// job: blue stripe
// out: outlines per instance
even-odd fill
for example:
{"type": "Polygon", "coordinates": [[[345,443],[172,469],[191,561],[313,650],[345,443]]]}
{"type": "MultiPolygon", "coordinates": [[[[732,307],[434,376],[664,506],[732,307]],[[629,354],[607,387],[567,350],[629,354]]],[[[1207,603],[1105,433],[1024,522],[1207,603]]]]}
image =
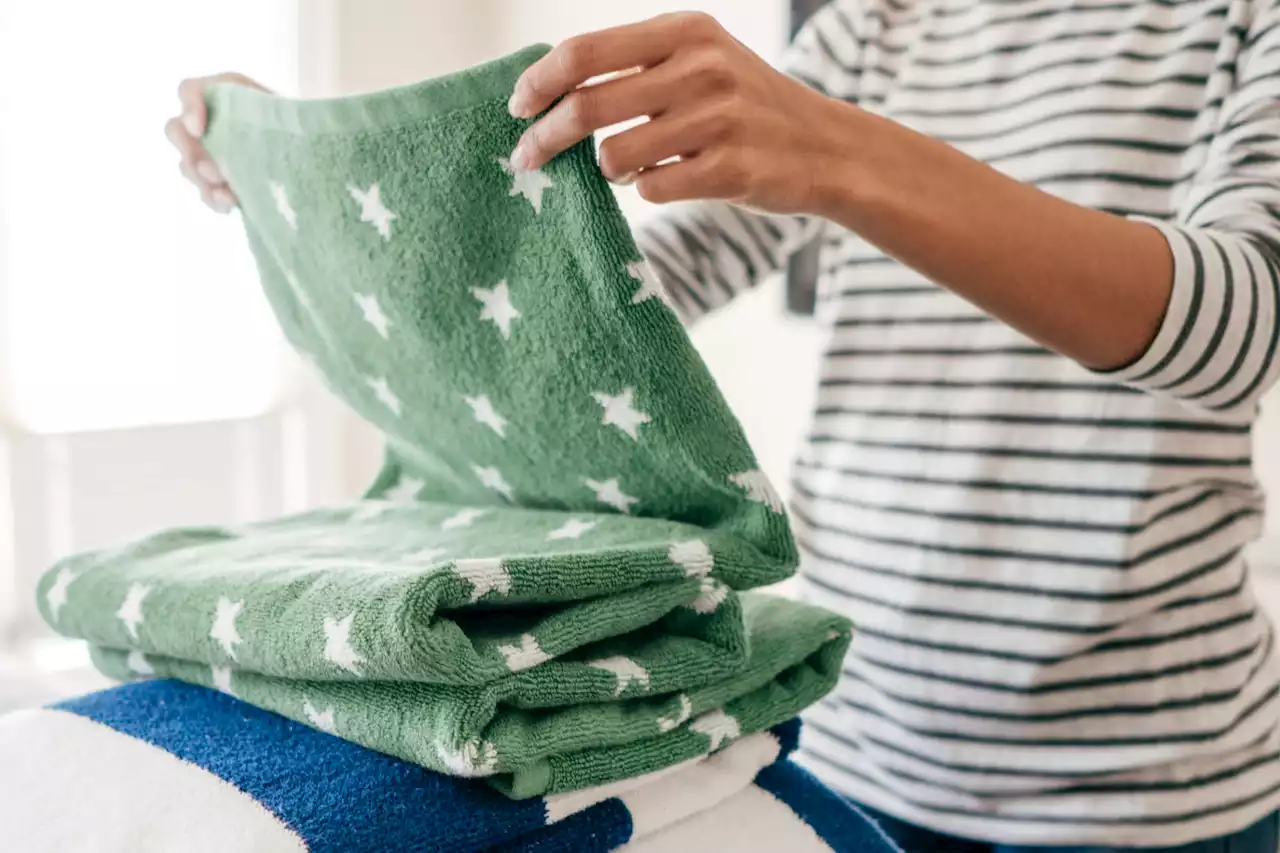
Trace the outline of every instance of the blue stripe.
{"type": "Polygon", "coordinates": [[[845,799],[836,794],[805,770],[790,762],[780,762],[762,770],[756,779],[756,786],[766,791],[791,809],[796,815],[813,829],[835,853],[904,853],[885,837],[867,816],[845,799]]]}
{"type": "Polygon", "coordinates": [[[546,826],[542,800],[511,801],[485,784],[451,778],[366,749],[251,706],[216,691],[174,681],[160,680],[130,684],[66,701],[53,707],[87,718],[155,746],[208,771],[252,797],[303,838],[314,853],[384,850],[446,850],[456,853],[481,851],[546,826]]]}

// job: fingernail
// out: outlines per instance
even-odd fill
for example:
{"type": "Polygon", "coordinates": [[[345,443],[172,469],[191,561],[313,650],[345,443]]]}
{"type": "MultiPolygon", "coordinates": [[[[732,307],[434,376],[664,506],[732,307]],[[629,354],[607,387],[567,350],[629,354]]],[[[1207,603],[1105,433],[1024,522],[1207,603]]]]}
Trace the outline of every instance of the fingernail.
{"type": "Polygon", "coordinates": [[[632,171],[610,181],[619,186],[628,186],[635,182],[638,176],[637,172],[632,171]]]}
{"type": "Polygon", "coordinates": [[[191,113],[187,113],[182,117],[182,121],[188,132],[194,137],[198,138],[202,136],[204,128],[203,123],[197,115],[191,113]]]}
{"type": "Polygon", "coordinates": [[[236,207],[236,201],[233,195],[226,189],[219,188],[212,191],[211,196],[215,210],[222,213],[227,213],[236,207]]]}
{"type": "Polygon", "coordinates": [[[517,118],[525,117],[527,109],[522,90],[518,86],[509,99],[507,107],[510,115],[517,118]]]}
{"type": "Polygon", "coordinates": [[[222,174],[215,163],[211,160],[207,159],[202,159],[197,164],[196,169],[199,175],[206,181],[211,184],[223,184],[225,181],[222,174]]]}
{"type": "Polygon", "coordinates": [[[529,169],[529,158],[528,147],[523,140],[515,147],[510,158],[510,162],[513,168],[517,170],[526,171],[529,169]]]}

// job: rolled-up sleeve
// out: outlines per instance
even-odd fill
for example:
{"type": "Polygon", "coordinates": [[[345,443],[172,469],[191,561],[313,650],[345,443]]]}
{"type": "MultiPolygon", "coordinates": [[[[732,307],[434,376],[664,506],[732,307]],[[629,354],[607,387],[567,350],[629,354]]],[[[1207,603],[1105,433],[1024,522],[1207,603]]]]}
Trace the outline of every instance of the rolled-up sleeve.
{"type": "Polygon", "coordinates": [[[1280,336],[1280,35],[1280,1],[1259,0],[1249,24],[1241,30],[1233,90],[1226,95],[1202,166],[1190,183],[1173,221],[1144,220],[1162,232],[1173,258],[1172,289],[1165,315],[1150,346],[1136,361],[1118,369],[1099,372],[1115,380],[1225,416],[1251,416],[1262,395],[1274,384],[1280,368],[1277,346],[1280,336]]]}

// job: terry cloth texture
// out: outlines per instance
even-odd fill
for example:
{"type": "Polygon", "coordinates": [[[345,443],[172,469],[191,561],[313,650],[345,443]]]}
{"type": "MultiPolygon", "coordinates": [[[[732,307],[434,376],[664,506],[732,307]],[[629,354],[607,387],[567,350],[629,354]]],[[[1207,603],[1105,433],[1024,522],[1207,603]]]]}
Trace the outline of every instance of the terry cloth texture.
{"type": "Polygon", "coordinates": [[[565,796],[510,801],[482,784],[441,775],[365,749],[207,689],[174,681],[149,681],[79,697],[50,708],[0,717],[0,826],[5,827],[5,848],[33,853],[93,850],[102,853],[221,853],[232,850],[259,853],[355,853],[420,850],[441,853],[599,853],[620,848],[682,853],[689,851],[888,853],[893,849],[856,810],[784,759],[796,741],[796,721],[743,739],[714,756],[685,763],[657,775],[565,796]],[[685,843],[690,823],[713,828],[719,814],[720,829],[693,847],[685,843]]]}
{"type": "Polygon", "coordinates": [[[387,463],[361,503],[248,526],[171,530],[125,547],[77,556],[51,569],[39,585],[42,613],[57,630],[92,642],[98,664],[114,676],[165,674],[213,686],[360,743],[455,775],[485,775],[514,798],[570,790],[657,769],[791,717],[834,685],[849,636],[846,622],[801,604],[745,598],[737,592],[787,578],[797,559],[786,516],[728,408],[643,262],[588,144],[580,144],[540,172],[515,172],[505,159],[525,124],[508,116],[504,104],[519,73],[546,50],[540,46],[456,75],[374,95],[301,103],[234,86],[211,89],[206,144],[232,182],[267,297],[288,337],[340,397],[388,437],[387,463]]]}
{"type": "MultiPolygon", "coordinates": [[[[221,688],[251,703],[308,722],[347,739],[439,771],[462,776],[486,776],[509,795],[518,798],[573,790],[639,775],[713,751],[739,738],[788,720],[823,696],[837,677],[848,640],[843,621],[825,612],[773,597],[748,593],[742,597],[752,654],[747,664],[728,676],[685,692],[656,695],[642,682],[648,672],[661,672],[664,638],[654,631],[651,657],[643,646],[624,657],[604,656],[625,665],[599,668],[610,679],[610,699],[620,686],[643,697],[552,706],[520,692],[536,673],[541,684],[573,679],[580,668],[598,668],[576,662],[553,661],[484,686],[466,688],[406,682],[299,681],[215,668],[170,658],[146,657],[142,660],[152,673],[221,688]]],[[[107,675],[121,679],[135,678],[128,651],[94,650],[95,664],[107,675]]]]}

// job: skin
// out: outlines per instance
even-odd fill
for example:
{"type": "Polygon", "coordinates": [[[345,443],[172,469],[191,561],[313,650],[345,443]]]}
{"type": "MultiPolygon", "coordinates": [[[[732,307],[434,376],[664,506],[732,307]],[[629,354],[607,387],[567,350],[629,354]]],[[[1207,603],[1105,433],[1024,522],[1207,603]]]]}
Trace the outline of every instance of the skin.
{"type": "MultiPolygon", "coordinates": [[[[1114,368],[1135,360],[1154,339],[1172,290],[1173,261],[1164,238],[1154,227],[1067,202],[1014,180],[940,142],[847,103],[823,95],[778,72],[727,33],[711,16],[680,12],[568,39],[526,70],[515,86],[509,107],[513,116],[534,119],[511,157],[517,168],[536,169],[575,143],[607,127],[639,118],[648,120],[603,141],[600,152],[601,171],[614,183],[635,184],[642,198],[658,203],[698,199],[723,200],[766,212],[806,214],[828,219],[853,231],[888,254],[1055,351],[1093,368],[1114,368]]],[[[214,209],[229,210],[235,201],[198,141],[204,125],[203,87],[215,79],[258,85],[236,74],[185,81],[179,91],[184,113],[165,130],[181,154],[181,170],[214,209]]]]}

